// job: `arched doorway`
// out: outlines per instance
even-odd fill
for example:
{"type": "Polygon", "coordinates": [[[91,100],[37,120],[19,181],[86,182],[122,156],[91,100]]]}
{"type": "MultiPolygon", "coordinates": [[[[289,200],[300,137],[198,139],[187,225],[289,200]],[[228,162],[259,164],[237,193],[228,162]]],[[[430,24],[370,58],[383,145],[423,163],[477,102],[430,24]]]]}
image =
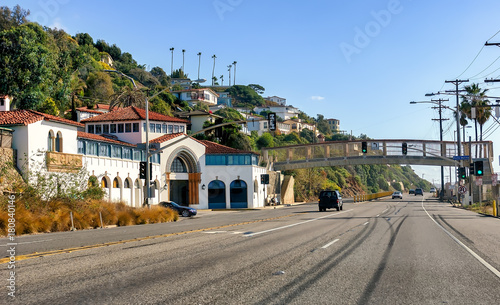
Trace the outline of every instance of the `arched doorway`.
{"type": "Polygon", "coordinates": [[[141,187],[141,183],[139,179],[136,179],[134,185],[134,206],[137,207],[141,207],[142,205],[143,199],[142,201],[141,187]]]}
{"type": "Polygon", "coordinates": [[[183,146],[177,149],[172,153],[167,161],[165,170],[166,176],[166,182],[168,186],[168,197],[170,201],[176,202],[182,205],[195,205],[199,204],[199,184],[201,180],[200,166],[195,153],[190,148],[183,146]]]}
{"type": "Polygon", "coordinates": [[[208,205],[209,209],[225,209],[226,207],[225,185],[222,181],[218,180],[212,180],[208,185],[208,205]]]}
{"type": "Polygon", "coordinates": [[[231,208],[247,208],[248,206],[247,191],[247,183],[242,180],[234,180],[230,185],[230,204],[231,208]]]}

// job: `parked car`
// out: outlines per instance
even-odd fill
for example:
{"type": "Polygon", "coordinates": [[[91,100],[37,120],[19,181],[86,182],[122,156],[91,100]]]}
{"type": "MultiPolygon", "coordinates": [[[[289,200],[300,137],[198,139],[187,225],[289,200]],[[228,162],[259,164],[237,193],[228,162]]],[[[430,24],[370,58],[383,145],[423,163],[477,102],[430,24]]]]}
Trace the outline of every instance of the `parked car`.
{"type": "Polygon", "coordinates": [[[184,217],[186,217],[193,216],[197,214],[197,210],[193,208],[185,206],[182,206],[172,201],[162,201],[161,203],[160,201],[160,205],[173,210],[184,217]]]}
{"type": "Polygon", "coordinates": [[[392,195],[392,199],[399,198],[399,199],[403,199],[402,193],[398,191],[395,191],[392,195]]]}
{"type": "Polygon", "coordinates": [[[332,208],[336,208],[337,210],[338,211],[343,209],[343,205],[342,198],[339,192],[335,190],[324,190],[320,192],[318,202],[319,208],[319,212],[326,211],[327,207],[328,209],[332,208]]]}
{"type": "Polygon", "coordinates": [[[432,187],[430,190],[430,193],[435,193],[436,192],[436,188],[432,187]]]}
{"type": "Polygon", "coordinates": [[[416,190],[415,188],[415,196],[420,195],[422,195],[423,197],[424,194],[422,189],[421,188],[417,188],[416,190]]]}
{"type": "Polygon", "coordinates": [[[409,192],[409,194],[415,194],[415,190],[414,189],[410,189],[409,192]]]}

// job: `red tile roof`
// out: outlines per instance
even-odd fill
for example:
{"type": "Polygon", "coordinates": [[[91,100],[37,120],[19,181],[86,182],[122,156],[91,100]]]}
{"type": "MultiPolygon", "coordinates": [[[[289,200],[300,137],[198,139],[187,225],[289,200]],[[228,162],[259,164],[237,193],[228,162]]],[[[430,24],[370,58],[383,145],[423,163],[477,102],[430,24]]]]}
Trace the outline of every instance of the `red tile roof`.
{"type": "Polygon", "coordinates": [[[0,125],[22,125],[26,126],[33,123],[43,120],[50,121],[55,121],[61,123],[75,126],[80,127],[84,127],[84,124],[47,114],[32,110],[14,110],[12,111],[4,111],[0,112],[0,125]]]}
{"type": "MultiPolygon", "coordinates": [[[[96,116],[82,120],[81,122],[87,123],[88,122],[119,121],[145,120],[146,114],[145,109],[138,108],[134,106],[128,107],[101,114],[101,115],[96,116]]],[[[172,117],[161,114],[155,112],[149,111],[149,120],[154,121],[160,121],[182,123],[189,124],[190,121],[182,119],[172,117]]]]}
{"type": "Polygon", "coordinates": [[[136,145],[129,143],[117,140],[110,139],[96,134],[94,134],[78,131],[77,133],[77,137],[86,139],[98,141],[102,142],[106,142],[116,144],[124,145],[134,147],[136,147],[136,145]]]}
{"type": "Polygon", "coordinates": [[[257,154],[257,153],[250,151],[246,151],[233,148],[226,146],[213,142],[205,140],[200,140],[200,142],[206,146],[206,153],[209,154],[247,154],[251,153],[253,154],[257,154]]]}
{"type": "Polygon", "coordinates": [[[162,143],[178,137],[182,135],[184,135],[184,133],[177,133],[173,134],[166,134],[164,135],[149,141],[151,143],[162,143]]]}
{"type": "MultiPolygon", "coordinates": [[[[78,110],[82,112],[96,113],[101,114],[107,112],[109,112],[110,105],[104,104],[95,104],[92,109],[90,109],[87,107],[80,107],[75,109],[78,110]],[[104,110],[106,111],[101,111],[104,110]],[[101,110],[98,110],[99,109],[101,110]]],[[[120,109],[119,107],[118,109],[120,109]]]]}

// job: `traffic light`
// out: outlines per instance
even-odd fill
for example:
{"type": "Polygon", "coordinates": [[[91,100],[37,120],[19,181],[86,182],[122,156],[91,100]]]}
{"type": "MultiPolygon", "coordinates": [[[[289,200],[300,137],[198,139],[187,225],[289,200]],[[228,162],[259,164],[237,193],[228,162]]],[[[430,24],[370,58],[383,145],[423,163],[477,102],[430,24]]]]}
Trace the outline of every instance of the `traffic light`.
{"type": "Polygon", "coordinates": [[[145,161],[141,161],[140,164],[139,168],[140,172],[140,179],[145,179],[146,177],[146,163],[145,161]]]}
{"type": "Polygon", "coordinates": [[[475,175],[478,176],[483,176],[483,161],[475,161],[474,163],[475,171],[475,175]]]}
{"type": "Polygon", "coordinates": [[[466,171],[465,167],[461,167],[459,168],[458,169],[458,175],[460,179],[466,179],[466,171]]]}
{"type": "Polygon", "coordinates": [[[403,155],[407,155],[407,143],[405,142],[403,143],[402,144],[402,153],[403,155]]]}
{"type": "Polygon", "coordinates": [[[362,142],[362,151],[363,153],[367,153],[367,142],[362,142]]]}
{"type": "Polygon", "coordinates": [[[269,184],[269,174],[261,174],[261,184],[269,184]]]}
{"type": "MultiPolygon", "coordinates": [[[[146,171],[147,165],[146,167],[147,162],[143,161],[140,162],[139,171],[140,179],[146,179],[146,171]]],[[[150,179],[152,179],[152,163],[150,163],[150,179]]]]}
{"type": "Polygon", "coordinates": [[[469,169],[469,175],[475,175],[475,171],[474,162],[472,162],[471,164],[470,162],[469,169]]]}

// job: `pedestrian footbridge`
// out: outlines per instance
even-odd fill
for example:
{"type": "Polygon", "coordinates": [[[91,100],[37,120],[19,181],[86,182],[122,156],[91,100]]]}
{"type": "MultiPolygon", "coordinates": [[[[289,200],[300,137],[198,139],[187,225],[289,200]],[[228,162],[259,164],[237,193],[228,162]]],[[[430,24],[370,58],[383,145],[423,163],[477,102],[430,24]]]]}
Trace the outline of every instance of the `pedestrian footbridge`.
{"type": "Polygon", "coordinates": [[[401,139],[381,140],[369,140],[341,141],[327,141],[320,143],[267,148],[262,149],[263,157],[269,167],[275,170],[288,170],[304,168],[369,164],[390,164],[413,165],[446,166],[469,166],[470,161],[464,160],[459,162],[457,156],[472,156],[472,160],[484,160],[484,180],[491,180],[493,153],[493,146],[491,141],[470,142],[462,143],[459,155],[457,142],[449,141],[414,140],[401,139]],[[367,153],[362,153],[362,142],[367,142],[367,153]],[[402,149],[403,143],[407,143],[407,153],[405,156],[402,149]]]}

